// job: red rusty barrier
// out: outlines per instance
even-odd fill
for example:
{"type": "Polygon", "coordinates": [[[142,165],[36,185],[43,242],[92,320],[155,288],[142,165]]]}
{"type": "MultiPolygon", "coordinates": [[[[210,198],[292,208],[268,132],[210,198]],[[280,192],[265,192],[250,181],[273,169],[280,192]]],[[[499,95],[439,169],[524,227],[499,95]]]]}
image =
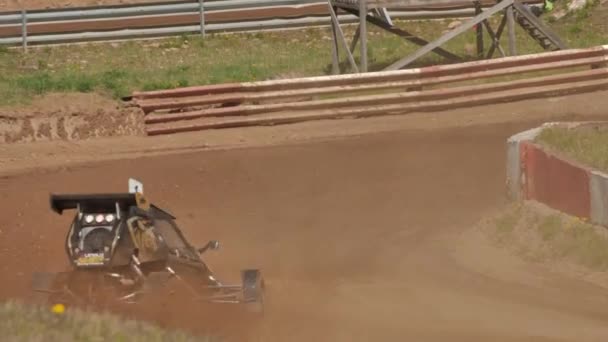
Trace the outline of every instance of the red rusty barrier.
{"type": "Polygon", "coordinates": [[[590,172],[584,168],[573,164],[563,159],[554,156],[544,151],[539,146],[527,141],[520,144],[522,171],[525,176],[524,193],[525,198],[544,203],[553,208],[578,217],[589,218],[591,210],[589,182],[590,172]]]}
{"type": "Polygon", "coordinates": [[[178,89],[133,93],[132,102],[143,110],[147,116],[145,120],[147,134],[153,135],[221,128],[291,123],[315,120],[373,116],[420,111],[443,110],[452,108],[457,105],[470,105],[488,104],[549,96],[557,96],[608,89],[608,45],[583,49],[567,50],[531,55],[436,66],[414,69],[331,76],[323,76],[187,87],[178,89]],[[513,76],[517,74],[517,80],[504,80],[503,76],[513,76]]]}
{"type": "MultiPolygon", "coordinates": [[[[606,46],[597,46],[585,49],[576,49],[564,50],[519,56],[498,58],[487,60],[475,61],[459,63],[393,71],[383,71],[367,73],[310,77],[225,84],[201,86],[194,86],[165,90],[133,92],[132,98],[140,100],[146,99],[171,98],[226,93],[238,91],[242,92],[281,91],[300,89],[308,89],[317,87],[346,86],[384,82],[391,82],[454,75],[462,75],[500,69],[569,61],[571,65],[575,60],[588,59],[599,57],[604,59],[608,57],[608,45],[606,46]]],[[[559,66],[566,69],[568,64],[559,66]]]]}

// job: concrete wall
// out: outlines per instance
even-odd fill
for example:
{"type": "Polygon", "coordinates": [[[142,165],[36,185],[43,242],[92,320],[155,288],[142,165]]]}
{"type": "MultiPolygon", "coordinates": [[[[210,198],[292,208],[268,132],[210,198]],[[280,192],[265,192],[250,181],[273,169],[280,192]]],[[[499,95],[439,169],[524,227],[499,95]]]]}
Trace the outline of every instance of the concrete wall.
{"type": "Polygon", "coordinates": [[[517,134],[509,138],[507,142],[507,182],[509,195],[512,200],[534,200],[571,215],[588,219],[595,224],[608,226],[608,174],[590,168],[558,156],[544,149],[539,145],[535,144],[534,140],[545,127],[556,125],[571,127],[575,127],[584,123],[550,123],[534,129],[517,134]]]}
{"type": "Polygon", "coordinates": [[[523,178],[521,160],[521,143],[534,140],[538,134],[542,131],[542,127],[538,127],[527,131],[522,132],[510,137],[507,141],[507,187],[510,198],[517,200],[524,200],[523,191],[523,186],[525,186],[525,178],[523,178]]]}
{"type": "Polygon", "coordinates": [[[591,207],[590,209],[591,221],[599,225],[608,226],[608,174],[597,171],[592,171],[590,178],[590,187],[591,207]]]}

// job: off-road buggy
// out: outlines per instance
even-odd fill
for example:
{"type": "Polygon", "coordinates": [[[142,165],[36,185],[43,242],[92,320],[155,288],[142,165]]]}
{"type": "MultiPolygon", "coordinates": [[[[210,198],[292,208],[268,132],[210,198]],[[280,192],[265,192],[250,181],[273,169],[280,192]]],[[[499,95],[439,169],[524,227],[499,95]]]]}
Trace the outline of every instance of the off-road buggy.
{"type": "Polygon", "coordinates": [[[48,301],[89,305],[105,305],[115,303],[136,304],[163,291],[157,291],[171,285],[180,287],[182,292],[187,292],[188,301],[203,301],[215,303],[227,303],[244,304],[247,309],[257,313],[263,312],[263,300],[264,284],[260,271],[255,269],[241,271],[242,284],[236,285],[226,285],[219,281],[200,256],[207,251],[217,249],[220,243],[211,241],[201,248],[192,247],[178,227],[174,216],[147,201],[143,194],[143,185],[135,180],[129,180],[129,193],[49,195],[51,208],[60,215],[66,210],[75,209],[76,213],[66,236],[65,248],[72,270],[60,273],[38,273],[34,275],[34,290],[48,295],[48,301]]]}

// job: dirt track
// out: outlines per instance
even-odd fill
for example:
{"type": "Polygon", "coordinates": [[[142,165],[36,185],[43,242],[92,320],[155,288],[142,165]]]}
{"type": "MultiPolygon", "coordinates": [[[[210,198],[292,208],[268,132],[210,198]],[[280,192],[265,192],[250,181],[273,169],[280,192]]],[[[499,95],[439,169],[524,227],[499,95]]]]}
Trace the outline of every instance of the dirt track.
{"type": "MultiPolygon", "coordinates": [[[[269,284],[270,313],[262,333],[269,341],[409,341],[605,341],[608,337],[608,290],[562,275],[552,273],[503,253],[470,229],[480,218],[501,205],[504,191],[504,144],[506,136],[539,123],[538,117],[516,123],[496,123],[483,126],[398,131],[296,145],[189,153],[118,161],[107,161],[55,171],[0,177],[0,204],[4,210],[0,220],[0,251],[5,258],[0,265],[5,281],[0,289],[0,299],[26,295],[30,272],[36,269],[61,269],[66,264],[62,247],[65,228],[70,218],[55,216],[48,208],[48,192],[123,191],[130,175],[143,180],[149,197],[177,215],[195,244],[216,238],[223,242],[223,250],[207,257],[218,273],[234,280],[240,267],[261,267],[269,284]]],[[[166,324],[195,328],[177,319],[166,324]]],[[[595,96],[600,108],[606,102],[595,96]]],[[[483,113],[483,107],[470,112],[483,113]]],[[[276,128],[265,128],[266,135],[276,128]]]]}

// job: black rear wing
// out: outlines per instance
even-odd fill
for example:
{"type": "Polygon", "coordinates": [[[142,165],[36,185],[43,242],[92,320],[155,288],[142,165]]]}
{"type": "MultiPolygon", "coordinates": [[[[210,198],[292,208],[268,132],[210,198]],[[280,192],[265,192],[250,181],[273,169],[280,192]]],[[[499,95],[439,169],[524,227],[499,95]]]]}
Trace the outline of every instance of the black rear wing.
{"type": "Polygon", "coordinates": [[[75,209],[80,208],[80,210],[100,210],[115,211],[118,206],[121,210],[125,210],[128,208],[137,204],[135,194],[129,193],[117,193],[113,194],[50,194],[50,205],[53,211],[62,214],[64,210],[75,209]]]}
{"type": "MultiPolygon", "coordinates": [[[[137,206],[137,199],[135,193],[115,193],[111,194],[50,194],[50,205],[53,211],[61,215],[64,210],[77,209],[81,211],[98,211],[111,212],[119,210],[126,211],[133,206],[137,206]]],[[[151,208],[173,219],[177,219],[172,214],[150,203],[151,208]]]]}

